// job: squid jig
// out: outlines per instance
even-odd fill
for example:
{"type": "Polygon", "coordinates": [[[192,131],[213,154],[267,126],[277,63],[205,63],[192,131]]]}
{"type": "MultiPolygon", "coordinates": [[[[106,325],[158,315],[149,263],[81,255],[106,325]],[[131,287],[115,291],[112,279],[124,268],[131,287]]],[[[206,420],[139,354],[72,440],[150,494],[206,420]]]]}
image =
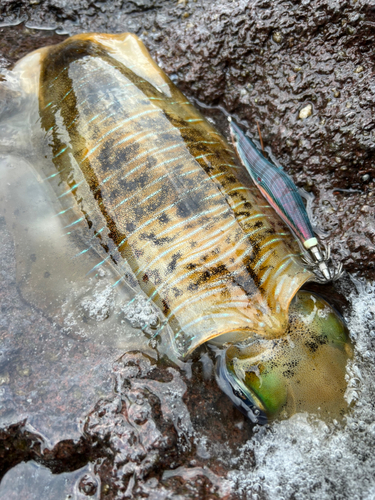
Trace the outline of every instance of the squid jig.
{"type": "Polygon", "coordinates": [[[232,119],[228,117],[231,136],[233,144],[239,158],[251,177],[254,183],[267,201],[295,235],[304,253],[304,262],[312,268],[320,282],[336,281],[342,274],[342,264],[335,269],[327,265],[330,259],[330,246],[325,247],[323,251],[315,235],[304,204],[298,189],[288,174],[281,168],[268,161],[255,145],[253,141],[247,136],[242,131],[232,119]]]}

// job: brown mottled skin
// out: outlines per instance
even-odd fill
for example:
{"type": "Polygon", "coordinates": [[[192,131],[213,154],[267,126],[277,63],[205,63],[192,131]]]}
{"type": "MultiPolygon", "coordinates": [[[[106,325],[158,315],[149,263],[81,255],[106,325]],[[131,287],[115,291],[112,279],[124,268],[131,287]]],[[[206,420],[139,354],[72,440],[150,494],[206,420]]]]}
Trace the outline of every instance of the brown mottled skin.
{"type": "Polygon", "coordinates": [[[233,151],[226,141],[194,108],[152,60],[141,42],[133,35],[105,35],[87,34],[73,37],[58,45],[41,50],[41,64],[39,106],[41,122],[52,150],[53,162],[60,175],[50,180],[60,196],[73,196],[78,224],[86,224],[97,237],[106,255],[117,266],[126,258],[139,285],[164,314],[162,326],[168,322],[174,332],[178,354],[186,355],[204,341],[235,330],[243,337],[255,332],[270,338],[280,336],[285,330],[289,303],[302,284],[313,276],[302,266],[294,239],[256,191],[243,167],[238,164],[233,151]]]}

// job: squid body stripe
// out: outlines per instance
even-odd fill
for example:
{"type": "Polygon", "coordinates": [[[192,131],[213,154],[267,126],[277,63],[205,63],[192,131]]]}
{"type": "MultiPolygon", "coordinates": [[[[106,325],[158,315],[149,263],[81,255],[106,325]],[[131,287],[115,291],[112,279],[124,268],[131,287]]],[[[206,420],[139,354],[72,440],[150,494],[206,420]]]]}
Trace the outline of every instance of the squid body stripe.
{"type": "MultiPolygon", "coordinates": [[[[267,242],[262,244],[262,249],[266,248],[265,247],[278,241],[282,241],[284,239],[282,238],[273,238],[267,242]]],[[[283,235],[283,233],[277,233],[275,234],[282,235],[283,235]]]]}
{"type": "Polygon", "coordinates": [[[276,299],[280,294],[281,290],[284,283],[287,278],[287,275],[284,275],[280,280],[277,285],[275,291],[274,295],[276,299]]]}
{"type": "MultiPolygon", "coordinates": [[[[190,217],[189,219],[181,221],[173,226],[173,229],[175,229],[182,226],[186,224],[187,225],[191,223],[193,221],[207,215],[211,214],[215,212],[219,209],[222,208],[222,205],[218,205],[213,208],[199,213],[190,217]]],[[[162,213],[169,209],[175,207],[175,202],[168,207],[157,214],[156,218],[162,213]]],[[[223,211],[218,214],[218,215],[222,215],[230,210],[228,206],[223,211]]],[[[164,232],[160,233],[159,232],[159,236],[163,235],[167,231],[165,230],[164,232]]],[[[155,220],[155,218],[151,220],[151,221],[155,220]]],[[[146,225],[147,223],[143,224],[146,225]]]]}
{"type": "MultiPolygon", "coordinates": [[[[127,198],[124,199],[115,206],[114,209],[116,209],[123,204],[129,201],[140,194],[140,193],[136,192],[135,193],[127,198]]],[[[185,155],[178,157],[167,160],[159,164],[158,164],[154,167],[153,168],[159,167],[165,164],[167,164],[176,161],[185,157],[185,155]]],[[[155,180],[150,184],[147,186],[149,187],[161,181],[165,178],[169,176],[169,173],[166,174],[160,177],[155,180]]],[[[140,203],[136,205],[135,204],[134,208],[140,204],[140,203]]],[[[142,164],[145,165],[146,163],[142,164]]]]}
{"type": "MultiPolygon", "coordinates": [[[[188,240],[190,240],[193,235],[200,232],[204,229],[213,222],[210,219],[206,223],[194,230],[189,233],[184,234],[182,237],[175,241],[173,246],[171,246],[166,250],[160,254],[152,261],[142,268],[137,271],[136,275],[147,270],[149,266],[153,265],[166,255],[174,251],[182,245],[185,245],[188,240]]],[[[212,237],[221,232],[232,225],[236,223],[236,219],[230,222],[230,223],[211,234],[200,240],[199,241],[200,243],[208,239],[212,240],[212,237]]],[[[144,250],[152,242],[148,241],[140,250],[144,250]]],[[[167,233],[173,231],[174,227],[170,227],[172,228],[168,228],[167,233]]],[[[159,233],[159,237],[163,234],[165,234],[165,230],[163,233],[159,233]]],[[[195,254],[190,254],[193,259],[195,254]]],[[[227,211],[227,208],[224,209],[227,211]]]]}
{"type": "MultiPolygon", "coordinates": [[[[181,221],[177,223],[173,226],[169,228],[166,229],[160,233],[159,232],[159,237],[169,233],[169,232],[174,230],[179,227],[183,226],[185,224],[189,224],[194,220],[198,219],[202,216],[207,215],[216,211],[217,209],[222,208],[222,205],[219,205],[214,208],[210,210],[204,211],[191,217],[185,221],[181,221]]],[[[225,207],[225,209],[216,216],[218,216],[222,215],[229,211],[229,207],[225,207]]],[[[172,208],[175,204],[168,206],[167,209],[168,209],[172,208]]],[[[158,214],[159,216],[163,211],[158,214]]],[[[208,222],[212,222],[211,220],[208,222]]]]}
{"type": "Polygon", "coordinates": [[[222,196],[220,195],[223,194],[220,192],[207,196],[201,200],[204,201],[209,200],[215,198],[219,196],[222,196]]]}
{"type": "MultiPolygon", "coordinates": [[[[53,79],[51,84],[47,86],[49,87],[47,88],[49,88],[53,87],[56,80],[60,77],[62,73],[68,69],[68,67],[64,67],[58,75],[53,79]]],[[[41,85],[41,88],[44,88],[44,85],[41,85]]]]}
{"type": "MultiPolygon", "coordinates": [[[[153,222],[163,213],[167,213],[167,211],[174,207],[176,203],[174,203],[161,210],[152,218],[147,221],[141,225],[134,231],[127,236],[121,243],[122,244],[123,243],[130,238],[139,231],[153,222]]],[[[187,220],[182,221],[179,223],[174,226],[177,227],[186,224],[203,216],[203,215],[207,215],[214,212],[219,208],[221,208],[219,205],[218,207],[214,207],[213,209],[202,212],[191,217],[187,220]]],[[[159,238],[161,235],[161,233],[159,233],[159,238]]],[[[226,209],[229,210],[229,208],[226,209]]]]}
{"type": "Polygon", "coordinates": [[[248,200],[244,200],[238,203],[232,207],[233,210],[246,203],[247,201],[248,200]]]}
{"type": "MultiPolygon", "coordinates": [[[[161,149],[157,147],[150,149],[144,153],[142,153],[128,162],[124,164],[124,167],[127,166],[132,163],[136,160],[143,156],[148,156],[151,152],[155,151],[157,152],[153,154],[156,155],[169,151],[178,147],[180,147],[180,144],[175,144],[175,145],[167,147],[168,148],[161,149]]],[[[121,179],[123,180],[127,178],[133,173],[143,166],[144,166],[148,163],[146,162],[134,168],[124,176],[121,179]]],[[[176,160],[172,157],[172,161],[176,160]]],[[[160,164],[155,166],[155,167],[160,166],[160,164]]]]}
{"type": "Polygon", "coordinates": [[[259,227],[252,231],[247,233],[248,238],[249,237],[258,232],[262,230],[264,230],[264,228],[263,227],[259,227]]]}
{"type": "MultiPolygon", "coordinates": [[[[136,98],[138,94],[128,95],[130,94],[123,93],[123,97],[119,98],[116,95],[116,100],[111,103],[110,106],[111,108],[115,107],[114,111],[112,113],[108,114],[101,119],[97,124],[98,125],[102,124],[103,123],[112,117],[117,115],[119,112],[118,108],[118,104],[126,100],[127,101],[134,101],[134,98],[136,98]]],[[[102,114],[110,109],[107,108],[106,110],[101,113],[102,114]]]]}
{"type": "MultiPolygon", "coordinates": [[[[106,178],[100,183],[98,187],[107,182],[111,179],[122,173],[123,169],[115,172],[106,178]]],[[[120,179],[122,180],[126,179],[130,174],[138,170],[144,166],[148,163],[147,161],[143,163],[134,168],[123,177],[120,179]]],[[[126,163],[124,166],[127,165],[143,156],[147,156],[147,153],[142,153],[136,157],[134,157],[131,161],[126,163]]],[[[149,150],[148,153],[150,153],[158,149],[159,148],[155,147],[149,150]]]]}
{"type": "MultiPolygon", "coordinates": [[[[204,248],[215,242],[219,239],[225,237],[225,231],[230,227],[238,221],[235,219],[231,221],[227,225],[222,227],[202,240],[199,240],[200,244],[207,239],[211,239],[208,243],[203,246],[200,246],[199,251],[195,252],[194,254],[190,254],[187,258],[183,259],[180,263],[183,264],[187,261],[189,261],[193,258],[195,258],[206,251],[200,251],[204,248]],[[215,235],[221,233],[218,238],[212,239],[213,236],[217,236],[215,235]]],[[[248,239],[249,235],[255,234],[255,233],[263,228],[258,228],[251,233],[246,233],[242,239],[237,244],[244,240],[248,239]]],[[[238,257],[241,258],[248,254],[245,251],[244,254],[238,257]]],[[[220,257],[225,257],[226,253],[220,257]]],[[[189,236],[187,234],[187,239],[189,236]]],[[[252,245],[251,248],[252,251],[252,245]]]]}
{"type": "Polygon", "coordinates": [[[274,249],[271,248],[271,249],[266,252],[256,263],[254,266],[254,269],[256,269],[267,260],[272,253],[274,253],[274,249]]]}
{"type": "Polygon", "coordinates": [[[87,154],[82,160],[82,162],[88,158],[100,145],[103,140],[114,132],[122,127],[123,125],[132,121],[135,119],[150,113],[161,112],[159,109],[150,109],[152,110],[147,110],[143,112],[133,116],[121,121],[121,122],[109,131],[99,138],[97,143],[87,154]]]}
{"type": "Polygon", "coordinates": [[[292,260],[293,254],[289,254],[283,258],[279,263],[277,267],[278,267],[277,271],[275,272],[274,277],[275,278],[284,270],[290,265],[292,260]],[[283,263],[284,259],[288,261],[283,263]]]}
{"type": "MultiPolygon", "coordinates": [[[[243,261],[244,258],[250,254],[253,253],[254,248],[253,250],[252,244],[232,263],[232,266],[235,266],[239,261],[243,261]]],[[[234,274],[239,272],[239,271],[238,269],[231,274],[234,274]]]]}
{"type": "Polygon", "coordinates": [[[180,177],[183,177],[192,173],[196,172],[201,171],[201,168],[197,168],[192,170],[191,170],[187,172],[182,173],[181,172],[180,177]]]}
{"type": "MultiPolygon", "coordinates": [[[[122,139],[114,144],[114,148],[115,147],[129,141],[135,137],[145,132],[146,131],[142,130],[130,135],[127,135],[122,139]]],[[[154,136],[161,135],[161,133],[150,132],[132,143],[132,144],[137,143],[149,137],[154,136]]],[[[163,130],[162,134],[165,133],[163,130]]]]}
{"type": "Polygon", "coordinates": [[[207,154],[203,154],[195,157],[195,159],[205,158],[205,157],[214,155],[214,153],[205,153],[207,154]]]}
{"type": "MultiPolygon", "coordinates": [[[[215,232],[215,234],[221,233],[218,236],[214,237],[214,233],[208,235],[206,238],[199,240],[199,250],[193,253],[189,253],[186,257],[180,260],[180,266],[190,262],[194,259],[197,259],[200,255],[208,253],[207,251],[213,250],[216,245],[216,243],[226,237],[226,233],[221,228],[215,232]],[[206,240],[210,240],[203,245],[201,243],[206,240]]],[[[233,220],[235,221],[231,221],[230,226],[234,224],[237,221],[233,220]]],[[[188,234],[185,239],[186,241],[188,238],[188,234]]]]}
{"type": "Polygon", "coordinates": [[[264,284],[268,278],[271,272],[274,268],[274,266],[269,266],[260,278],[260,280],[259,281],[261,285],[265,285],[264,284]]]}
{"type": "Polygon", "coordinates": [[[147,196],[144,200],[139,203],[135,205],[135,207],[139,206],[144,203],[150,199],[155,196],[162,191],[162,188],[159,189],[155,191],[151,194],[147,196]]]}
{"type": "Polygon", "coordinates": [[[238,217],[242,217],[247,221],[253,220],[259,218],[264,218],[262,217],[266,218],[268,216],[264,214],[255,214],[251,216],[242,215],[244,216],[240,216],[238,217]]]}
{"type": "MultiPolygon", "coordinates": [[[[158,287],[156,289],[150,297],[152,300],[161,290],[165,289],[169,289],[197,272],[197,271],[205,268],[207,264],[203,263],[192,270],[190,270],[184,274],[179,276],[179,277],[170,283],[174,276],[172,276],[166,280],[158,287]]],[[[221,255],[216,259],[210,262],[210,266],[216,264],[233,253],[237,248],[241,244],[242,244],[245,239],[248,239],[246,234],[241,240],[237,242],[235,246],[230,249],[229,251],[222,255],[221,255]]]]}
{"type": "MultiPolygon", "coordinates": [[[[209,262],[210,267],[211,266],[224,259],[233,253],[238,247],[241,244],[249,238],[245,235],[238,241],[237,241],[235,245],[231,247],[229,251],[225,253],[220,255],[216,260],[209,262]]],[[[204,247],[211,246],[213,248],[215,245],[216,241],[221,239],[226,236],[224,232],[222,235],[220,235],[212,241],[212,246],[209,241],[204,247]]],[[[200,251],[203,247],[200,247],[200,250],[195,255],[194,253],[194,258],[198,257],[200,254],[204,254],[208,250],[204,250],[200,251]]],[[[188,257],[182,260],[181,264],[191,260],[190,255],[188,257]]],[[[207,264],[202,264],[201,266],[194,268],[195,271],[205,266],[207,264]]],[[[242,258],[246,252],[242,252],[244,253],[238,258],[242,258]]],[[[252,245],[250,248],[251,252],[253,250],[252,245]]]]}
{"type": "MultiPolygon", "coordinates": [[[[164,164],[176,161],[185,157],[185,155],[179,157],[175,157],[171,159],[158,164],[153,167],[149,171],[153,170],[156,168],[158,168],[164,164]]],[[[148,162],[146,161],[133,169],[129,172],[123,177],[120,179],[124,180],[132,173],[147,165],[148,162]]],[[[113,208],[116,208],[126,202],[138,195],[139,193],[136,192],[131,196],[123,200],[113,208]]],[[[139,155],[131,160],[128,164],[134,161],[139,157],[147,155],[147,152],[146,152],[139,155]]],[[[111,178],[118,174],[118,171],[104,180],[102,183],[107,182],[111,178]]],[[[179,146],[177,145],[170,147],[160,151],[157,154],[174,148],[179,146]]],[[[158,148],[154,148],[150,150],[148,152],[149,153],[158,148]]],[[[100,187],[101,183],[100,185],[97,187],[100,187]]]]}
{"type": "Polygon", "coordinates": [[[188,305],[190,306],[192,304],[207,298],[213,295],[220,293],[222,288],[222,284],[225,284],[225,280],[223,283],[215,282],[212,286],[204,288],[200,294],[196,294],[193,298],[189,297],[176,307],[172,310],[170,312],[163,325],[167,324],[171,316],[175,315],[179,311],[183,309],[188,305]]]}
{"type": "Polygon", "coordinates": [[[97,118],[100,116],[101,116],[102,113],[100,113],[96,115],[90,119],[87,123],[88,124],[92,122],[97,118]]]}
{"type": "MultiPolygon", "coordinates": [[[[185,235],[175,244],[167,250],[162,253],[151,262],[146,265],[143,269],[144,272],[150,266],[158,262],[162,258],[169,253],[174,251],[181,246],[185,245],[187,241],[191,238],[192,234],[201,231],[202,227],[200,227],[191,233],[185,235]]],[[[216,241],[220,240],[224,236],[220,235],[216,238],[212,239],[212,235],[209,235],[208,237],[200,241],[200,243],[206,239],[211,240],[203,246],[199,246],[201,251],[193,254],[189,254],[186,258],[179,261],[179,266],[183,265],[187,262],[190,262],[194,258],[195,258],[201,253],[207,252],[201,248],[206,248],[214,245],[216,241]]],[[[140,269],[137,274],[142,271],[140,269]]]]}
{"type": "MultiPolygon", "coordinates": [[[[189,233],[184,233],[183,237],[179,240],[177,241],[185,241],[195,234],[214,222],[213,220],[209,220],[204,224],[193,231],[189,233]]],[[[169,233],[174,231],[176,228],[181,226],[181,221],[173,226],[171,226],[167,228],[163,231],[159,233],[158,234],[159,237],[164,236],[169,233]]],[[[218,216],[222,215],[226,212],[228,212],[228,207],[225,207],[223,211],[216,215],[218,216]]],[[[212,234],[207,237],[211,237],[217,233],[212,233],[212,234]]],[[[237,221],[233,220],[232,222],[233,224],[237,221]]],[[[203,241],[207,238],[203,238],[205,239],[199,241],[203,241]]],[[[219,230],[222,231],[223,227],[219,230]]],[[[150,242],[146,243],[149,244],[150,242]]]]}

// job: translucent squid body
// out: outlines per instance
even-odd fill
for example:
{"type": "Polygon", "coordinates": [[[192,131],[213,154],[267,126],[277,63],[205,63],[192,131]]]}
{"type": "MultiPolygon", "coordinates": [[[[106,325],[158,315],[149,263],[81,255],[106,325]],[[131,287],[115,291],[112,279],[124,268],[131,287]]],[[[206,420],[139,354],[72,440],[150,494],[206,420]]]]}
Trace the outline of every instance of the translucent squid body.
{"type": "Polygon", "coordinates": [[[302,244],[303,249],[309,251],[312,267],[316,267],[323,278],[319,281],[330,281],[338,278],[341,273],[341,266],[336,270],[329,269],[327,265],[329,258],[329,249],[323,254],[320,249],[318,240],[315,235],[306,211],[303,201],[295,184],[282,168],[277,167],[268,161],[256,147],[249,137],[244,134],[234,121],[229,118],[230,129],[233,143],[239,157],[251,176],[252,180],[264,197],[293,232],[302,244]]]}
{"type": "MultiPolygon", "coordinates": [[[[278,416],[287,417],[298,411],[322,411],[336,416],[344,410],[345,368],[352,349],[342,317],[323,298],[300,288],[317,278],[302,261],[299,245],[280,219],[284,220],[312,255],[326,279],[332,278],[320,252],[302,202],[294,185],[287,175],[266,161],[235,124],[230,124],[237,151],[245,167],[236,160],[235,152],[225,139],[192,105],[155,63],[140,40],[135,35],[83,34],[68,39],[59,45],[40,49],[18,62],[12,72],[12,82],[17,80],[25,105],[13,107],[16,117],[7,118],[10,124],[29,122],[33,164],[42,183],[54,194],[59,220],[69,233],[77,227],[83,227],[84,249],[75,257],[84,263],[90,249],[95,250],[101,261],[91,269],[110,261],[117,283],[127,283],[157,311],[159,323],[156,333],[178,358],[185,359],[203,343],[214,344],[219,358],[216,371],[218,383],[235,404],[255,422],[262,423],[278,416]],[[251,182],[250,175],[272,207],[267,204],[251,182]]],[[[37,291],[42,285],[37,281],[31,290],[37,291]]],[[[64,251],[59,244],[53,251],[64,251]]],[[[55,287],[65,286],[65,279],[55,287]]]]}

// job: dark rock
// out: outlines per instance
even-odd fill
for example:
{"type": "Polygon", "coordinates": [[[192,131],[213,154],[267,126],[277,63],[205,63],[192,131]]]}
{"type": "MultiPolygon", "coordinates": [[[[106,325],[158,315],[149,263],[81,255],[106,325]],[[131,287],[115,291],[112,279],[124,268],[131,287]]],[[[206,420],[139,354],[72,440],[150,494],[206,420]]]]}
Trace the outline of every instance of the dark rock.
{"type": "Polygon", "coordinates": [[[369,2],[329,2],[316,0],[308,2],[216,2],[205,9],[205,19],[216,19],[213,24],[202,20],[200,12],[193,13],[184,29],[169,26],[161,43],[151,45],[163,67],[185,91],[207,105],[220,105],[246,123],[253,136],[257,137],[257,121],[261,126],[263,139],[279,161],[293,176],[297,184],[315,194],[314,213],[318,225],[328,232],[327,240],[332,242],[334,257],[341,261],[349,271],[357,271],[374,278],[375,229],[373,215],[375,205],[373,185],[366,185],[363,180],[364,173],[373,178],[375,174],[374,160],[375,142],[374,99],[372,80],[374,63],[373,46],[375,34],[373,20],[374,12],[369,2]],[[351,193],[335,192],[335,188],[357,190],[351,193]],[[311,110],[305,118],[301,118],[301,109],[311,110]]]}

